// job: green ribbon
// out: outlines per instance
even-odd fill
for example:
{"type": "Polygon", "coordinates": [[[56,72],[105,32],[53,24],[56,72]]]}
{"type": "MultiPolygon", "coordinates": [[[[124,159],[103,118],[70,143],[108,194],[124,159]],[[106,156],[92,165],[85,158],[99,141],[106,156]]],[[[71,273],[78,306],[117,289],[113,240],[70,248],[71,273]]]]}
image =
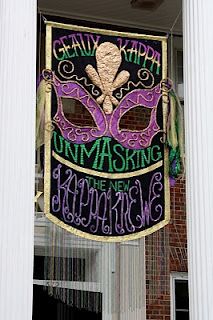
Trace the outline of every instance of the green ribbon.
{"type": "Polygon", "coordinates": [[[167,144],[169,148],[169,171],[170,177],[177,179],[180,174],[184,172],[185,166],[185,154],[184,149],[185,151],[184,140],[184,124],[183,109],[181,105],[180,101],[173,89],[169,92],[170,106],[170,112],[168,117],[167,132],[167,144]]]}

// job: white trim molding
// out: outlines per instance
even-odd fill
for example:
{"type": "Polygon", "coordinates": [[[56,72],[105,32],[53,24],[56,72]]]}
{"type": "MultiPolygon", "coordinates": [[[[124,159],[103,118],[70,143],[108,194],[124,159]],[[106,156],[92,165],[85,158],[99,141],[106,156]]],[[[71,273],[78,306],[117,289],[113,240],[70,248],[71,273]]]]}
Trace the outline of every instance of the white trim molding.
{"type": "Polygon", "coordinates": [[[212,230],[213,220],[213,167],[212,163],[213,155],[213,91],[212,87],[213,63],[212,54],[213,50],[212,31],[213,22],[212,18],[213,6],[213,0],[183,0],[183,7],[184,37],[184,101],[185,121],[186,143],[186,194],[187,216],[188,257],[189,294],[190,316],[191,320],[213,320],[213,314],[213,234],[212,230]]]}
{"type": "Polygon", "coordinates": [[[1,89],[0,100],[0,194],[1,212],[0,235],[0,319],[9,320],[28,320],[32,319],[33,260],[33,239],[34,217],[34,172],[35,168],[34,159],[35,123],[36,59],[36,0],[0,0],[0,85],[1,89]]]}
{"type": "Polygon", "coordinates": [[[171,316],[171,320],[176,320],[176,315],[175,296],[175,280],[184,280],[188,281],[188,274],[185,272],[172,272],[170,276],[170,307],[171,313],[170,311],[171,316]]]}

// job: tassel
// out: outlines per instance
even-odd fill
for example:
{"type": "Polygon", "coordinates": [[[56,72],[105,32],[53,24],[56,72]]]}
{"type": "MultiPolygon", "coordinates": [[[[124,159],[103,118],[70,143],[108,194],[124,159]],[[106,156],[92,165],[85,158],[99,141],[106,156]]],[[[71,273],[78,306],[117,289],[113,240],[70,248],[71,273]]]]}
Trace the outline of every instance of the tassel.
{"type": "Polygon", "coordinates": [[[169,91],[170,105],[170,113],[168,118],[167,131],[167,142],[169,149],[169,174],[171,179],[176,180],[180,174],[185,171],[185,163],[184,140],[184,126],[183,109],[181,105],[180,101],[173,89],[169,91]]]}
{"type": "Polygon", "coordinates": [[[45,110],[46,90],[46,83],[44,79],[40,81],[40,82],[37,89],[36,102],[36,145],[37,157],[38,171],[39,173],[42,169],[41,160],[41,148],[44,144],[44,135],[45,129],[44,131],[45,125],[45,110]]]}
{"type": "Polygon", "coordinates": [[[44,128],[45,110],[45,101],[46,89],[46,85],[45,80],[41,80],[37,90],[36,103],[37,104],[36,109],[36,149],[40,148],[44,143],[44,128]]]}

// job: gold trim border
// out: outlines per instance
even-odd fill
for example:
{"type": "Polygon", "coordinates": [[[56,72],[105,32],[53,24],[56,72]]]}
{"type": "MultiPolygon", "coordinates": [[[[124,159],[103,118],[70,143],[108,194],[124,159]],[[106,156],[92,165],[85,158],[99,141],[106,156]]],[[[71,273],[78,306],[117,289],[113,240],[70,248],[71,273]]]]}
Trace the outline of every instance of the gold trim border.
{"type": "MultiPolygon", "coordinates": [[[[169,169],[169,151],[165,144],[164,145],[164,191],[165,189],[164,196],[164,200],[165,206],[164,205],[165,214],[165,221],[169,221],[166,223],[168,224],[170,220],[170,190],[169,169]]],[[[162,79],[166,79],[167,77],[167,41],[162,41],[162,79]]],[[[168,102],[167,104],[163,98],[162,97],[163,117],[163,129],[166,135],[166,132],[167,128],[166,128],[168,109],[168,102]]]]}
{"type": "Polygon", "coordinates": [[[84,32],[88,32],[111,36],[131,37],[132,39],[133,35],[135,38],[142,39],[153,40],[166,41],[167,37],[168,36],[156,36],[152,35],[142,34],[131,32],[125,32],[109,30],[99,28],[95,28],[80,26],[76,25],[59,23],[50,21],[45,21],[45,24],[54,28],[57,28],[70,30],[84,32]]]}
{"type": "MultiPolygon", "coordinates": [[[[45,159],[44,164],[45,162],[44,177],[44,213],[46,213],[50,212],[50,193],[51,185],[50,187],[51,173],[51,132],[50,130],[46,130],[46,124],[50,123],[51,121],[51,90],[47,90],[46,93],[45,117],[45,159]]],[[[52,67],[52,54],[51,50],[52,44],[52,27],[48,25],[46,27],[46,55],[45,59],[46,69],[51,69],[52,67]]]]}
{"type": "MultiPolygon", "coordinates": [[[[69,226],[54,216],[50,212],[50,184],[51,164],[50,160],[51,152],[51,130],[45,130],[45,162],[44,185],[44,212],[46,217],[52,222],[75,235],[86,239],[104,242],[119,242],[133,240],[149,235],[162,228],[168,224],[170,220],[170,194],[168,164],[169,164],[168,155],[168,149],[164,147],[164,186],[165,191],[164,195],[165,209],[165,219],[152,227],[134,234],[123,236],[98,236],[92,235],[69,226]]],[[[52,53],[51,49],[52,45],[52,27],[80,31],[90,32],[107,35],[126,37],[134,37],[140,39],[160,40],[162,44],[162,78],[167,78],[167,37],[143,35],[135,33],[119,32],[109,30],[83,27],[74,25],[70,25],[46,21],[46,69],[52,69],[52,53]]],[[[45,122],[48,123],[51,121],[51,91],[46,94],[46,101],[45,122]]],[[[164,131],[166,127],[167,104],[163,102],[164,131]]]]}
{"type": "Polygon", "coordinates": [[[65,165],[79,172],[84,172],[82,173],[88,174],[94,176],[100,177],[108,179],[122,179],[129,178],[143,174],[150,172],[158,168],[163,165],[163,161],[162,160],[157,162],[157,163],[152,165],[147,168],[141,169],[136,171],[125,173],[114,173],[100,172],[90,169],[81,167],[69,161],[64,159],[53,151],[52,154],[52,155],[56,160],[65,165]]]}

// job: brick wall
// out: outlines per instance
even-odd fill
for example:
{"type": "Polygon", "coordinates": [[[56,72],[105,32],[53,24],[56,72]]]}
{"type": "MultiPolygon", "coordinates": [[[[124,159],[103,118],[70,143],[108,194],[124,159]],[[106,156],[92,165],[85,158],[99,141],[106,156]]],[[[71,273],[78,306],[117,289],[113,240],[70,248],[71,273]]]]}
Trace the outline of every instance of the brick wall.
{"type": "Polygon", "coordinates": [[[185,180],[181,180],[176,182],[175,186],[171,188],[171,219],[169,225],[150,236],[146,237],[146,274],[147,320],[170,320],[170,276],[171,272],[187,272],[187,250],[186,227],[185,193],[185,180]]]}
{"type": "MultiPolygon", "coordinates": [[[[76,125],[93,126],[95,125],[93,119],[90,114],[88,110],[79,102],[71,99],[63,99],[63,105],[67,103],[65,115],[72,123],[76,125]],[[71,100],[74,102],[71,108],[69,108],[70,103],[71,105],[71,100]]],[[[136,107],[132,110],[131,110],[122,117],[120,124],[120,128],[125,129],[123,128],[134,130],[142,130],[148,126],[151,112],[149,109],[144,109],[146,108],[141,109],[141,107],[136,107]]]]}

